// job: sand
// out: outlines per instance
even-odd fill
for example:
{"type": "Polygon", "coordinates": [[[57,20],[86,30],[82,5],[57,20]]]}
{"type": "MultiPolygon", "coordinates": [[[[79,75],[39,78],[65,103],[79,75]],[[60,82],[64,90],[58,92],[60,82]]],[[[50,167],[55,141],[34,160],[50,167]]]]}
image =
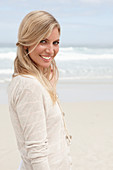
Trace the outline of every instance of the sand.
{"type": "MultiPolygon", "coordinates": [[[[85,102],[62,103],[62,106],[66,114],[65,118],[67,123],[68,128],[70,133],[73,137],[71,147],[71,152],[73,163],[73,170],[112,170],[113,168],[113,101],[83,101],[85,102]]],[[[11,122],[7,104],[3,104],[1,105],[0,106],[0,132],[1,136],[0,143],[0,170],[17,170],[20,162],[20,156],[17,148],[15,136],[11,122]]]]}
{"type": "Polygon", "coordinates": [[[73,162],[73,170],[112,170],[113,168],[113,101],[109,102],[108,101],[104,102],[99,101],[97,102],[80,102],[76,103],[64,104],[64,109],[66,110],[67,114],[66,120],[68,120],[68,124],[71,135],[72,134],[73,138],[71,147],[71,151],[73,162]]]}

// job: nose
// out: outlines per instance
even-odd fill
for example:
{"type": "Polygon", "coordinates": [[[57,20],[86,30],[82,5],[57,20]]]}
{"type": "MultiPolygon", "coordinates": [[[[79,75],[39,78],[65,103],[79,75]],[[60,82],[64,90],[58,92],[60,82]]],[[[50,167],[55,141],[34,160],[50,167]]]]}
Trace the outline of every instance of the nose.
{"type": "Polygon", "coordinates": [[[49,53],[47,54],[53,55],[54,53],[54,49],[53,45],[50,45],[46,47],[46,53],[49,53]]]}

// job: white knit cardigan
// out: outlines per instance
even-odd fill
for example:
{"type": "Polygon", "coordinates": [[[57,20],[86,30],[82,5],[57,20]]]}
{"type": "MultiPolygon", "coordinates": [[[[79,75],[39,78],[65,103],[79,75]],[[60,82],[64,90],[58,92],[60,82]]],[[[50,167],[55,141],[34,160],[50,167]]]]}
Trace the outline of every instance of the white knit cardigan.
{"type": "Polygon", "coordinates": [[[66,135],[63,121],[61,111],[57,102],[53,105],[52,101],[48,92],[35,77],[31,76],[20,76],[20,75],[13,78],[9,85],[8,92],[9,108],[12,124],[13,125],[17,141],[18,148],[22,159],[22,163],[21,170],[71,170],[71,164],[72,164],[70,155],[69,146],[66,139],[66,135]]]}

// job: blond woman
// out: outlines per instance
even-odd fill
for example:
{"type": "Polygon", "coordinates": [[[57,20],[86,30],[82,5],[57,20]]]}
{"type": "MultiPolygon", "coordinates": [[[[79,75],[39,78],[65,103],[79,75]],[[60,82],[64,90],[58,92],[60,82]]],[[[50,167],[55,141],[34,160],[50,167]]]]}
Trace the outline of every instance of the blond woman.
{"type": "Polygon", "coordinates": [[[22,162],[19,169],[22,170],[71,170],[71,160],[69,150],[69,145],[70,137],[67,132],[61,109],[60,109],[58,100],[56,92],[56,83],[58,79],[58,70],[54,59],[59,50],[60,25],[57,21],[52,15],[47,12],[43,11],[32,11],[24,17],[20,25],[18,34],[17,51],[17,55],[14,62],[14,73],[8,89],[9,103],[9,107],[12,123],[15,133],[17,141],[18,148],[21,156],[22,162]]]}

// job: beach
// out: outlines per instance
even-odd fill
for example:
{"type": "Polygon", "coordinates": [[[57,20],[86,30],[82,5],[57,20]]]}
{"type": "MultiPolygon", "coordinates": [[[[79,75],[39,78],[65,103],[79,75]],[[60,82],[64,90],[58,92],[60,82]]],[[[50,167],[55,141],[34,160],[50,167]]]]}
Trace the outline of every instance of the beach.
{"type": "Polygon", "coordinates": [[[71,152],[73,163],[73,170],[112,170],[113,168],[112,159],[113,161],[113,101],[90,101],[88,102],[64,103],[63,106],[67,113],[67,119],[70,132],[72,136],[71,152]],[[71,118],[70,114],[72,114],[71,118]]]}
{"type": "MultiPolygon", "coordinates": [[[[69,132],[72,136],[71,153],[73,164],[73,170],[112,170],[113,168],[112,159],[113,161],[113,98],[112,100],[113,94],[113,84],[106,84],[70,83],[60,83],[58,86],[58,92],[62,107],[65,113],[65,118],[69,132]]],[[[17,170],[20,162],[20,156],[19,152],[17,148],[16,140],[13,128],[11,123],[7,100],[6,89],[2,85],[0,92],[0,97],[5,99],[2,101],[1,99],[0,110],[1,114],[0,115],[0,132],[1,136],[0,145],[0,170],[17,170]]]]}
{"type": "MultiPolygon", "coordinates": [[[[78,47],[73,46],[71,47],[64,47],[60,48],[60,52],[56,58],[57,67],[58,66],[60,75],[57,87],[57,95],[58,95],[65,113],[65,117],[69,133],[72,135],[71,154],[72,156],[73,166],[72,170],[113,170],[113,104],[113,48],[100,48],[78,47]]],[[[16,47],[5,47],[0,49],[0,132],[1,136],[0,145],[0,170],[17,170],[21,161],[20,154],[17,148],[16,140],[13,128],[11,123],[10,116],[8,108],[7,88],[14,70],[13,69],[13,64],[16,54],[16,47]]]]}

